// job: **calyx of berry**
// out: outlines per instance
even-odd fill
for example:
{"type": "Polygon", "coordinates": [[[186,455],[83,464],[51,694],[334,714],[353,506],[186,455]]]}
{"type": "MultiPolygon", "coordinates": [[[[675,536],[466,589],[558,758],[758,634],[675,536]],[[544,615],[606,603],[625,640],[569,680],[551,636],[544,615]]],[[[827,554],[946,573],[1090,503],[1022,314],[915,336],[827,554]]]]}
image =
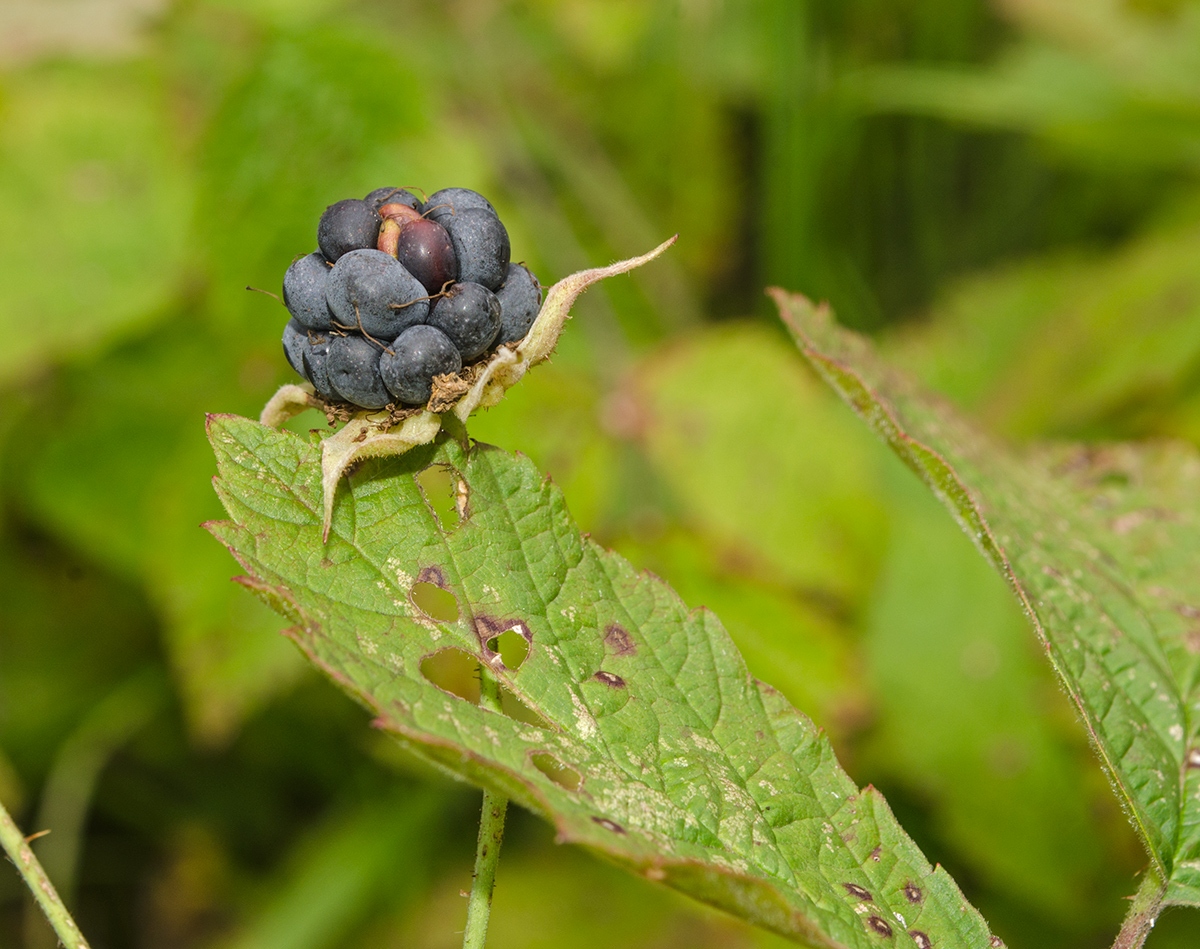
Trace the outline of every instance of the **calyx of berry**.
{"type": "MultiPolygon", "coordinates": [[[[549,289],[539,312],[526,336],[512,347],[501,345],[477,373],[472,373],[471,382],[439,377],[429,404],[397,420],[394,412],[366,410],[353,413],[339,431],[322,439],[323,535],[328,539],[337,485],[350,467],[365,459],[399,455],[433,440],[442,429],[462,434],[465,421],[478,409],[495,406],[531,367],[546,360],[553,352],[576,299],[593,284],[605,278],[627,273],[658,257],[677,241],[677,234],[648,253],[603,267],[580,271],[561,280],[549,289]]],[[[275,428],[309,408],[325,409],[311,384],[284,384],[263,408],[259,423],[275,428]]]]}

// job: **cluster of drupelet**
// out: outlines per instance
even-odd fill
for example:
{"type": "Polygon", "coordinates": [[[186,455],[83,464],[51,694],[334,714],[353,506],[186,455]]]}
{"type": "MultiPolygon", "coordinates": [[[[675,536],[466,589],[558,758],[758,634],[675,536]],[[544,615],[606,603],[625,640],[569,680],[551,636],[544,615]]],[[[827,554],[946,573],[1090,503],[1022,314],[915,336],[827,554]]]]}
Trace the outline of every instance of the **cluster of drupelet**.
{"type": "Polygon", "coordinates": [[[318,224],[318,250],[294,261],[283,278],[283,299],[292,317],[283,333],[283,349],[290,364],[328,402],[348,402],[365,409],[424,405],[430,401],[435,376],[455,375],[502,344],[513,344],[524,338],[541,308],[542,293],[537,279],[524,265],[511,263],[508,233],[488,199],[469,189],[451,188],[436,192],[423,202],[405,188],[380,188],[361,199],[345,199],[327,207],[318,224]]]}

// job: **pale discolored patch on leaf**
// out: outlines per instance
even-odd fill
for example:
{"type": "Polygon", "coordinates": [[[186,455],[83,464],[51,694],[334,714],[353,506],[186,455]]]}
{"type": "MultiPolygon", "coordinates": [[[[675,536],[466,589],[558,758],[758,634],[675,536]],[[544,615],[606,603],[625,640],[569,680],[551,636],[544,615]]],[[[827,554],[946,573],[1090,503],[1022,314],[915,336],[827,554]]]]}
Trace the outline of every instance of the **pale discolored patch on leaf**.
{"type": "Polygon", "coordinates": [[[858,788],[839,766],[827,737],[769,686],[753,680],[719,620],[707,610],[690,610],[662,581],[580,536],[559,490],[526,460],[480,444],[468,450],[447,436],[398,458],[372,459],[354,470],[340,490],[328,542],[323,542],[320,449],[302,438],[235,417],[211,417],[209,435],[218,459],[217,489],[232,520],[210,526],[253,577],[252,588],[295,623],[288,633],[315,665],[376,714],[378,724],[419,755],[461,778],[507,795],[554,824],[560,841],[581,844],[632,870],[807,944],[861,949],[904,944],[917,931],[939,948],[998,945],[946,872],[930,865],[898,825],[878,791],[858,788]],[[444,530],[418,479],[432,464],[457,472],[466,515],[444,530]],[[511,714],[493,713],[473,700],[471,663],[483,664],[499,681],[511,714]],[[458,613],[420,609],[412,591],[421,583],[453,596],[458,613]]]}
{"type": "Polygon", "coordinates": [[[864,339],[836,327],[829,312],[799,296],[772,291],[785,320],[812,366],[930,487],[996,569],[1007,578],[1034,625],[1052,663],[1079,710],[1101,759],[1166,885],[1164,901],[1200,905],[1200,768],[1193,764],[1200,741],[1200,576],[1196,569],[1200,523],[1200,454],[1181,443],[1048,447],[1018,454],[991,441],[876,357],[864,339]]]}

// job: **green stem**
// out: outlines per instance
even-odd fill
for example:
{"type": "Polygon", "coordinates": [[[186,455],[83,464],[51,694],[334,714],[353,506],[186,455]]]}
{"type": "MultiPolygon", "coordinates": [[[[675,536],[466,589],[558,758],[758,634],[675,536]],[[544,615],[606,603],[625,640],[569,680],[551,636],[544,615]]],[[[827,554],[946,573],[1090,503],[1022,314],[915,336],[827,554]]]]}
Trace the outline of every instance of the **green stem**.
{"type": "Polygon", "coordinates": [[[507,798],[486,789],[483,794],[483,801],[473,883],[469,896],[466,927],[464,933],[463,949],[484,949],[490,916],[492,896],[506,816],[507,798]]]}
{"type": "Polygon", "coordinates": [[[1112,949],[1140,949],[1151,931],[1162,908],[1162,898],[1165,891],[1165,885],[1157,867],[1152,864],[1145,874],[1128,912],[1112,949]]]}
{"type": "MultiPolygon", "coordinates": [[[[468,899],[467,919],[464,934],[463,949],[484,949],[486,941],[494,885],[503,835],[508,800],[504,795],[484,789],[473,884],[468,899]]],[[[499,688],[495,680],[481,670],[481,706],[498,712],[500,708],[499,688]]]]}
{"type": "Polygon", "coordinates": [[[5,808],[0,803],[0,844],[12,860],[32,892],[35,899],[66,949],[89,949],[87,942],[64,905],[23,835],[5,808]]]}

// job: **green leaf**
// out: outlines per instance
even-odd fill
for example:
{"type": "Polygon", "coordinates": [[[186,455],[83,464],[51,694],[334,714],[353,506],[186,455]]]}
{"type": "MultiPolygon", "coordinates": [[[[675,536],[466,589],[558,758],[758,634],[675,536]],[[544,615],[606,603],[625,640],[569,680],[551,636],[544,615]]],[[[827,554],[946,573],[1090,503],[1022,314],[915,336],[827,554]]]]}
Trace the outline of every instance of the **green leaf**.
{"type": "Polygon", "coordinates": [[[275,885],[235,935],[219,943],[225,949],[320,949],[335,944],[363,922],[382,899],[402,904],[421,891],[439,833],[447,821],[454,797],[435,787],[417,788],[402,785],[398,790],[328,819],[302,841],[281,872],[271,875],[275,885]]]}
{"type": "Polygon", "coordinates": [[[865,594],[875,574],[885,520],[876,482],[877,448],[864,433],[848,431],[845,410],[797,363],[784,338],[751,324],[731,324],[696,335],[645,361],[636,377],[636,429],[656,470],[678,499],[687,519],[734,559],[755,563],[763,574],[823,598],[850,601],[865,594]]]}
{"type": "Polygon", "coordinates": [[[1119,250],[1093,259],[1034,262],[964,281],[936,308],[930,320],[902,331],[884,351],[889,359],[909,365],[922,380],[982,417],[988,426],[1018,437],[1055,435],[1111,437],[1115,435],[1176,434],[1187,430],[1191,417],[1181,406],[1197,389],[1193,366],[1200,343],[1200,278],[1194,265],[1200,250],[1200,230],[1192,223],[1142,236],[1119,250]]]}
{"type": "Polygon", "coordinates": [[[458,776],[499,791],[554,823],[560,841],[580,843],[616,862],[804,943],[859,948],[910,942],[923,946],[999,946],[945,871],[930,866],[873,788],[859,789],[841,769],[824,734],[769,687],[753,680],[719,621],[706,610],[690,611],[665,584],[580,536],[557,489],[526,460],[480,444],[466,452],[449,439],[396,458],[367,460],[340,489],[328,545],[322,543],[320,448],[296,436],[231,416],[213,416],[209,433],[218,461],[217,489],[232,519],[210,527],[250,572],[244,582],[296,624],[288,632],[313,663],[378,715],[377,723],[420,755],[458,776]],[[515,718],[493,713],[433,685],[426,659],[449,648],[485,664],[502,684],[515,718]],[[461,523],[441,525],[413,477],[430,465],[447,466],[456,478],[461,523]],[[527,655],[510,669],[497,651],[507,630],[526,640],[527,655]]]}
{"type": "Polygon", "coordinates": [[[741,563],[715,550],[709,538],[675,530],[641,542],[624,540],[615,546],[623,555],[667,580],[686,602],[701,604],[717,612],[754,677],[765,678],[797,708],[821,723],[835,741],[860,727],[870,713],[856,651],[847,630],[792,589],[763,579],[757,565],[741,563]]]}
{"type": "MultiPolygon", "coordinates": [[[[64,373],[48,397],[19,424],[7,445],[16,489],[24,515],[97,561],[134,579],[144,588],[160,620],[167,654],[179,682],[193,734],[210,744],[229,740],[244,719],[304,671],[291,649],[274,634],[276,624],[270,612],[230,589],[228,560],[195,526],[221,513],[207,486],[213,467],[205,437],[193,421],[205,402],[248,408],[262,395],[239,392],[239,380],[262,374],[263,356],[251,350],[232,355],[232,347],[197,321],[181,317],[145,340],[115,349],[105,360],[64,373]]],[[[266,373],[287,368],[266,363],[266,373]]]]}
{"type": "Polygon", "coordinates": [[[148,63],[85,65],[64,63],[28,68],[5,77],[0,142],[0,277],[10,320],[23,313],[22,328],[0,349],[0,382],[31,378],[47,364],[103,349],[109,340],[160,319],[180,280],[192,200],[183,159],[176,149],[169,115],[161,101],[162,76],[148,63]]]}
{"type": "Polygon", "coordinates": [[[875,714],[870,743],[859,759],[867,774],[882,770],[890,787],[900,784],[920,801],[930,803],[932,828],[979,880],[1019,900],[1032,927],[1099,931],[1118,925],[1121,893],[1109,880],[1127,881],[1133,869],[1119,855],[1138,853],[1133,834],[1117,814],[1105,780],[1076,725],[1073,711],[1038,654],[1019,606],[1002,579],[971,549],[970,544],[921,483],[903,469],[896,471],[891,536],[862,644],[875,714]]]}
{"type": "Polygon", "coordinates": [[[816,308],[803,297],[773,292],[807,360],[931,488],[995,568],[1008,579],[1043,642],[1047,655],[1069,692],[1137,830],[1167,882],[1166,901],[1200,905],[1200,758],[1195,711],[1200,708],[1200,583],[1195,570],[1200,509],[1200,457],[1193,448],[1177,443],[1093,447],[1057,446],[1018,454],[995,444],[878,359],[863,340],[835,326],[827,308],[816,308]]]}
{"type": "Polygon", "coordinates": [[[1105,168],[1196,170],[1195,142],[1200,125],[1194,90],[1200,74],[1195,53],[1200,24],[1193,7],[1173,17],[1152,17],[1128,4],[1108,2],[1087,4],[1045,0],[1029,0],[1007,7],[1021,28],[1022,40],[1001,54],[989,69],[899,64],[864,68],[848,77],[842,90],[854,100],[881,110],[931,115],[948,120],[1028,132],[1042,136],[1069,155],[1105,168]]]}

